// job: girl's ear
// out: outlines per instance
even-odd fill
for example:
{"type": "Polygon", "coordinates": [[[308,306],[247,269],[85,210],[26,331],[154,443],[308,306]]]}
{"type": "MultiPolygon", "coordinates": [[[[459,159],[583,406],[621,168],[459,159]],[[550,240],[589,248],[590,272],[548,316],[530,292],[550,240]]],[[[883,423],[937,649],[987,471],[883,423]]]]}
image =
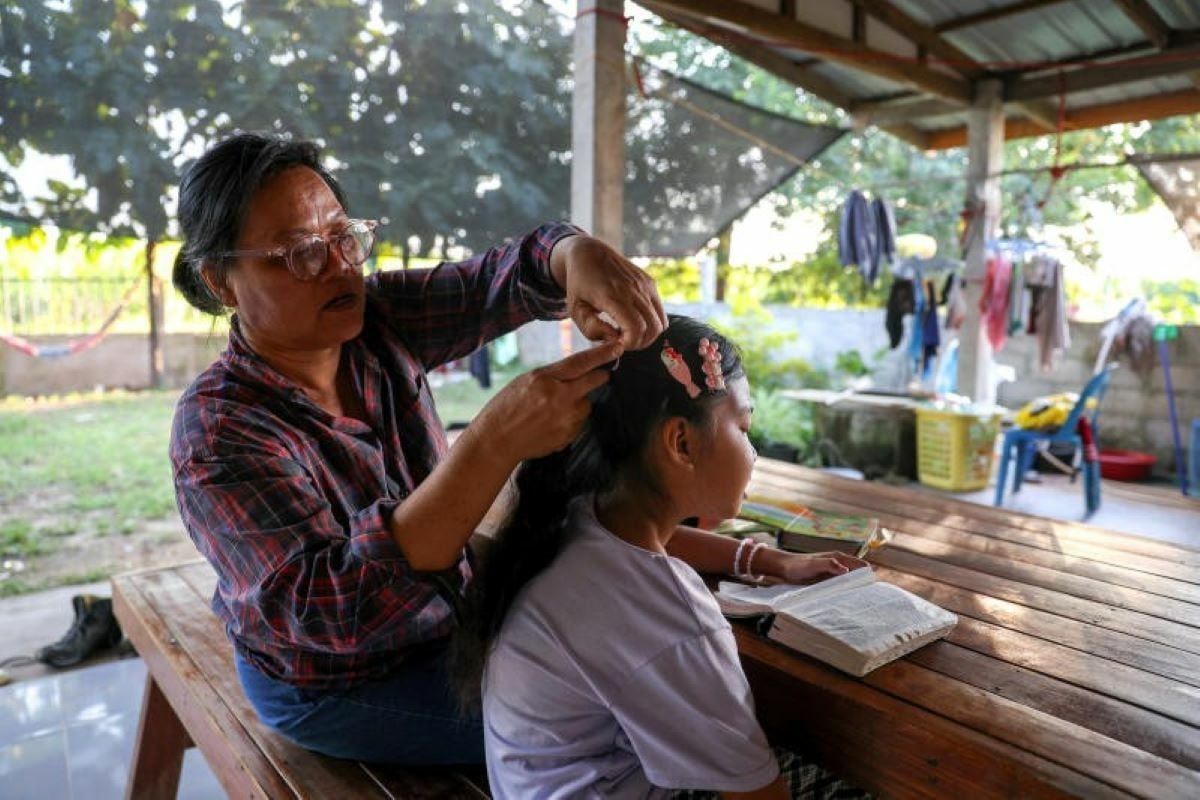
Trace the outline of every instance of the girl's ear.
{"type": "Polygon", "coordinates": [[[663,446],[664,453],[669,463],[689,469],[694,466],[698,445],[698,430],[682,417],[671,417],[664,422],[660,430],[660,440],[663,446]]]}
{"type": "Polygon", "coordinates": [[[236,295],[228,286],[226,282],[216,269],[206,262],[201,266],[200,274],[210,292],[224,305],[228,307],[237,307],[236,295]]]}

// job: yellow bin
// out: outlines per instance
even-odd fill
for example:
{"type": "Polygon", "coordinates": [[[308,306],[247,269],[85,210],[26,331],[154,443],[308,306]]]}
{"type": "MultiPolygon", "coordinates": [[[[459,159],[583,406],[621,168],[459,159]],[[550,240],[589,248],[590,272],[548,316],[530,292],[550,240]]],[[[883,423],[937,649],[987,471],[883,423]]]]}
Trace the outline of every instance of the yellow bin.
{"type": "Polygon", "coordinates": [[[917,456],[919,481],[929,486],[957,492],[966,492],[985,488],[988,484],[993,464],[995,439],[1000,430],[1001,412],[987,413],[947,410],[929,407],[917,407],[917,456]]]}

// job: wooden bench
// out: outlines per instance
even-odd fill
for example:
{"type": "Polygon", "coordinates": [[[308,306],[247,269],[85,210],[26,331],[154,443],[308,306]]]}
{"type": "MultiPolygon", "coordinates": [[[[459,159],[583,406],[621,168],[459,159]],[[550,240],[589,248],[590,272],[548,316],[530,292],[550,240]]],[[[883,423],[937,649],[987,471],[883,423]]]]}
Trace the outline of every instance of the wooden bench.
{"type": "Polygon", "coordinates": [[[149,672],[126,796],[140,800],[175,798],[185,749],[197,745],[228,795],[235,798],[445,798],[487,798],[485,770],[401,769],[327,758],[304,750],[263,726],[245,697],[236,675],[231,647],[209,604],[216,578],[207,562],[197,561],[173,567],[126,574],[112,578],[114,609],[123,629],[145,662],[149,672]]]}

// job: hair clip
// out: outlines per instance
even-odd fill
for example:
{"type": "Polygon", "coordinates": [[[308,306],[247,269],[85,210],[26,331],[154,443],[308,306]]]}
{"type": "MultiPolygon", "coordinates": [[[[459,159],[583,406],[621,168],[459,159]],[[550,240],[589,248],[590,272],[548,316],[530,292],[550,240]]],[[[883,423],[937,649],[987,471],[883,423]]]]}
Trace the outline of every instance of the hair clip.
{"type": "Polygon", "coordinates": [[[700,395],[701,391],[692,378],[691,372],[680,353],[671,346],[665,339],[660,357],[669,375],[681,384],[687,392],[689,397],[694,399],[700,395]]]}
{"type": "Polygon", "coordinates": [[[706,338],[701,338],[699,344],[699,351],[701,358],[701,365],[702,371],[705,375],[705,384],[710,391],[721,391],[726,388],[721,367],[721,358],[717,344],[706,338]]]}

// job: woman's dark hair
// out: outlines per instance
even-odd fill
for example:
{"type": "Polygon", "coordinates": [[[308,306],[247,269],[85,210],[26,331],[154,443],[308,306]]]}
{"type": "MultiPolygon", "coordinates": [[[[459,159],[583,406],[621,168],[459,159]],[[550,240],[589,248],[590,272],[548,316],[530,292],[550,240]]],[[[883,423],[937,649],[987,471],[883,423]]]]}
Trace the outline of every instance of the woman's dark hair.
{"type": "Polygon", "coordinates": [[[269,133],[237,133],[224,139],[209,149],[187,168],[180,183],[177,215],[184,242],[173,266],[173,283],[192,306],[214,316],[225,312],[222,303],[209,289],[200,274],[201,266],[206,263],[223,271],[226,262],[219,254],[232,250],[240,234],[245,210],[256,192],[272,177],[292,167],[301,166],[314,170],[325,182],[345,209],[345,197],[336,180],[319,162],[320,149],[315,143],[269,133]]]}
{"type": "Polygon", "coordinates": [[[468,707],[477,702],[487,656],[519,591],[553,562],[563,545],[569,501],[583,493],[609,491],[622,474],[655,489],[658,481],[646,468],[644,456],[651,432],[663,421],[678,416],[701,425],[709,422],[711,405],[726,393],[706,389],[699,348],[702,338],[718,345],[721,372],[726,382],[745,375],[739,354],[734,345],[704,323],[688,317],[671,315],[667,330],[649,348],[623,353],[608,383],[594,392],[591,414],[582,434],[568,447],[545,457],[525,462],[516,473],[516,505],[486,555],[466,594],[461,621],[451,649],[451,677],[463,705],[468,707]],[[663,364],[662,355],[666,342],[680,354],[701,394],[694,400],[663,364]]]}

